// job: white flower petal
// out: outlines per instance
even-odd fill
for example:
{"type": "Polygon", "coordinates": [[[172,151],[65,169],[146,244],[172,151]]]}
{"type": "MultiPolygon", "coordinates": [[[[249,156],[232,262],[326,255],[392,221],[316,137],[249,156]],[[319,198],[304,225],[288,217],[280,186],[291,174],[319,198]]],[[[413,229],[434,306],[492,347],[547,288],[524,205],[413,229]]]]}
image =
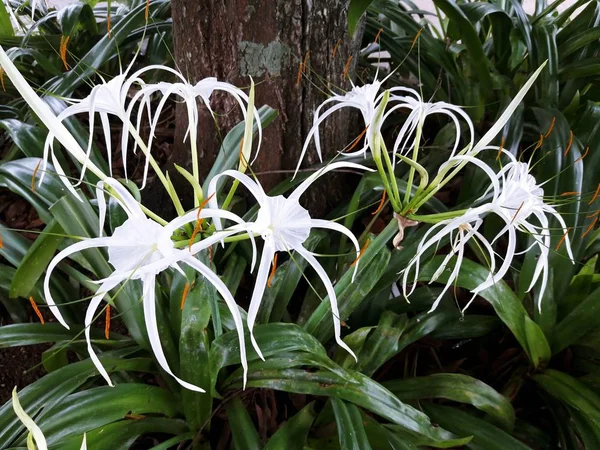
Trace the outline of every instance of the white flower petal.
{"type": "Polygon", "coordinates": [[[19,419],[27,429],[34,440],[39,450],[48,450],[47,444],[44,436],[41,430],[33,420],[24,410],[21,405],[19,401],[17,392],[17,388],[15,387],[12,392],[12,403],[13,409],[15,413],[19,419]]]}

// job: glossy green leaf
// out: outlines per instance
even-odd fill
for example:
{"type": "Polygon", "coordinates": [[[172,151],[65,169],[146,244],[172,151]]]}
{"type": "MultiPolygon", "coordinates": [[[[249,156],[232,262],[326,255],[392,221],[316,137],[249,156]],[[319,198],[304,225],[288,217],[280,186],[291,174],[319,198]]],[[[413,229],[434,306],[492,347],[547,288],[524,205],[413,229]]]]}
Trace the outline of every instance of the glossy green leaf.
{"type": "MultiPolygon", "coordinates": [[[[19,393],[19,397],[24,409],[33,416],[43,407],[50,408],[57,404],[67,396],[75,391],[90,378],[99,375],[90,359],[80,362],[74,363],[53,372],[24,388],[19,393]]],[[[152,360],[144,358],[127,359],[123,357],[132,352],[131,350],[125,351],[121,350],[110,355],[100,356],[100,360],[108,373],[124,370],[139,371],[150,371],[152,367],[152,360]]],[[[21,433],[22,425],[12,411],[12,406],[9,401],[0,408],[0,442],[11,442],[21,433]]]]}
{"type": "Polygon", "coordinates": [[[6,7],[3,2],[0,2],[0,34],[4,36],[14,36],[14,32],[10,18],[6,7]]]}
{"type": "Polygon", "coordinates": [[[394,380],[382,384],[402,400],[415,400],[423,398],[443,398],[462,403],[467,403],[488,414],[504,429],[510,431],[514,425],[515,413],[509,399],[502,395],[486,384],[470,376],[460,374],[441,373],[428,376],[394,380]]]}
{"type": "Polygon", "coordinates": [[[46,409],[35,419],[44,433],[49,445],[72,436],[80,436],[95,429],[121,420],[127,416],[159,415],[173,418],[181,412],[177,401],[169,391],[158,387],[134,383],[126,383],[89,389],[68,396],[53,408],[46,409]]]}
{"type": "Polygon", "coordinates": [[[227,412],[228,422],[232,432],[234,446],[236,450],[258,450],[262,449],[262,444],[258,433],[246,408],[239,397],[233,397],[227,404],[226,408],[227,412]]]}
{"type": "MultiPolygon", "coordinates": [[[[201,275],[196,280],[194,286],[189,290],[181,316],[181,333],[179,343],[180,367],[181,378],[208,391],[210,384],[209,345],[210,347],[208,326],[211,315],[211,302],[216,303],[218,295],[213,285],[205,280],[201,275]]],[[[208,393],[185,392],[181,397],[186,418],[191,428],[196,431],[208,426],[212,410],[212,398],[208,393]]]]}
{"type": "Polygon", "coordinates": [[[452,431],[464,435],[470,435],[474,438],[467,444],[467,448],[477,450],[531,450],[529,447],[511,436],[507,433],[499,428],[482,419],[475,417],[468,413],[452,407],[430,404],[428,404],[423,406],[431,420],[452,431]]]}
{"type": "Polygon", "coordinates": [[[46,136],[46,134],[42,128],[14,119],[5,119],[0,121],[0,128],[4,129],[10,137],[13,142],[26,157],[36,157],[41,158],[43,155],[44,143],[46,136]]]}
{"type": "Polygon", "coordinates": [[[346,403],[338,398],[332,397],[331,402],[334,411],[340,445],[340,450],[371,450],[371,446],[368,439],[363,426],[363,422],[360,411],[356,406],[350,403],[346,403]]]}
{"type": "MultiPolygon", "coordinates": [[[[0,327],[0,348],[16,347],[64,341],[73,341],[77,340],[84,341],[83,332],[83,328],[72,327],[68,330],[58,323],[49,323],[45,324],[37,323],[27,323],[25,324],[13,324],[0,327]]],[[[106,341],[104,331],[97,328],[91,328],[91,341],[97,344],[106,341]]],[[[121,334],[111,333],[110,336],[111,340],[117,340],[126,342],[130,340],[121,334]]]]}
{"type": "Polygon", "coordinates": [[[595,422],[598,427],[600,424],[600,396],[586,385],[567,374],[556,370],[549,369],[542,373],[533,376],[533,380],[541,386],[546,391],[559,400],[571,407],[579,411],[586,417],[595,422]]]}
{"type": "Polygon", "coordinates": [[[296,414],[284,423],[269,440],[263,450],[278,450],[282,449],[289,450],[303,450],[305,446],[308,434],[316,416],[314,402],[311,402],[296,414]]]}
{"type": "MultiPolygon", "coordinates": [[[[449,447],[463,444],[469,440],[456,437],[442,428],[433,426],[428,417],[416,409],[403,403],[389,391],[375,381],[355,371],[331,367],[335,371],[327,370],[315,370],[275,368],[267,368],[263,370],[259,368],[263,363],[252,363],[248,379],[248,387],[252,387],[272,389],[295,393],[334,397],[360,406],[402,427],[412,434],[417,435],[428,445],[439,447],[449,447]]],[[[288,357],[275,361],[267,359],[267,366],[290,367],[296,365],[314,365],[318,362],[308,354],[309,358],[302,358],[295,362],[288,357]]],[[[241,385],[241,372],[236,377],[235,385],[241,385]]]]}
{"type": "MultiPolygon", "coordinates": [[[[504,281],[498,281],[495,285],[478,294],[490,303],[498,316],[512,332],[528,355],[530,360],[536,367],[550,360],[550,347],[540,327],[531,320],[522,304],[504,281]]],[[[469,260],[465,259],[462,263],[461,269],[455,285],[468,289],[474,289],[486,279],[489,274],[488,269],[469,260]]],[[[420,273],[419,281],[429,281],[443,260],[444,256],[437,256],[424,266],[420,273]]],[[[451,266],[443,272],[436,282],[446,283],[451,266]]]]}
{"type": "MultiPolygon", "coordinates": [[[[360,259],[358,273],[352,283],[354,268],[350,267],[338,281],[335,288],[341,320],[346,320],[364,300],[387,268],[391,253],[387,248],[388,243],[397,230],[397,225],[391,222],[382,233],[372,240],[360,259]]],[[[331,310],[329,302],[325,298],[304,325],[304,329],[315,336],[321,341],[325,341],[333,337],[333,325],[331,317],[331,310]]]]}
{"type": "Polygon", "coordinates": [[[360,21],[363,15],[374,0],[351,0],[348,8],[347,19],[349,36],[354,37],[355,32],[360,21]]]}
{"type": "MultiPolygon", "coordinates": [[[[285,352],[295,351],[309,353],[326,358],[326,352],[320,342],[301,328],[294,324],[277,323],[256,326],[253,332],[256,340],[265,358],[285,352]]],[[[224,334],[212,342],[210,350],[210,368],[211,388],[214,396],[218,395],[214,390],[219,372],[224,367],[240,363],[239,343],[237,333],[233,331],[224,334]]],[[[247,358],[249,362],[259,359],[254,349],[248,345],[247,350],[247,358]]],[[[246,342],[250,342],[248,332],[246,342]]]]}
{"type": "Polygon", "coordinates": [[[63,239],[63,230],[58,221],[54,220],[46,226],[43,234],[39,235],[27,251],[15,273],[11,284],[10,293],[11,298],[21,297],[28,298],[34,286],[43,273],[54,256],[56,250],[63,239]]]}
{"type": "Polygon", "coordinates": [[[600,326],[600,288],[598,288],[582,299],[579,303],[563,320],[558,323],[552,336],[552,349],[555,354],[576,342],[583,337],[590,331],[600,326]]]}

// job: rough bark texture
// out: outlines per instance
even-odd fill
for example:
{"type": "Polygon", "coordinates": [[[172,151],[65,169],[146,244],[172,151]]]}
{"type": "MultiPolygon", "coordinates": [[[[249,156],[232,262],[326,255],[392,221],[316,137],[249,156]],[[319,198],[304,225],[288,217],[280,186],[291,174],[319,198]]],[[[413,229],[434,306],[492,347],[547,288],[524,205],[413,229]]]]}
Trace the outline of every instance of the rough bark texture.
{"type": "MultiPolygon", "coordinates": [[[[305,137],[312,123],[313,111],[327,96],[324,92],[351,88],[350,81],[343,79],[344,69],[351,55],[350,75],[353,71],[359,48],[361,31],[353,40],[348,36],[346,20],[348,1],[330,0],[172,0],[175,57],[179,70],[192,82],[212,76],[239,86],[248,86],[251,75],[256,83],[256,106],[266,104],[278,110],[280,116],[265,131],[260,155],[253,168],[268,189],[281,179],[281,175],[268,172],[295,169],[305,137]],[[298,86],[297,77],[299,64],[308,52],[309,69],[306,74],[315,85],[305,79],[298,86]]],[[[205,108],[201,108],[198,148],[202,174],[207,174],[219,150],[220,139],[213,120],[205,108]]],[[[361,130],[349,132],[349,113],[342,112],[331,117],[322,129],[323,150],[331,157],[349,141],[348,136],[356,136],[361,130]]],[[[242,118],[234,101],[229,95],[214,93],[212,99],[213,110],[221,113],[232,112],[219,117],[221,138],[242,118]]],[[[187,125],[187,116],[182,106],[177,112],[175,144],[170,162],[189,167],[191,159],[188,143],[182,143],[187,125]]],[[[323,211],[324,190],[320,189],[317,196],[314,192],[309,202],[323,211]]],[[[335,198],[343,183],[328,182],[326,192],[335,198]]],[[[314,148],[308,151],[305,166],[318,162],[314,148]]]]}

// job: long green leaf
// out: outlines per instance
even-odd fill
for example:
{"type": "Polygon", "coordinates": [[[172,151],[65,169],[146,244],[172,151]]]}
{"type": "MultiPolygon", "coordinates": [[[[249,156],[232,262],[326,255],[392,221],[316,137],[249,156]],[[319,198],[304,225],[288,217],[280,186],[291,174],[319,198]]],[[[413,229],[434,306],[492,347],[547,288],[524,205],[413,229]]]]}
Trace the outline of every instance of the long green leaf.
{"type": "Polygon", "coordinates": [[[339,441],[341,450],[372,450],[364,428],[360,411],[354,404],[347,404],[338,398],[332,397],[331,400],[336,421],[339,441]]]}
{"type": "Polygon", "coordinates": [[[238,396],[227,402],[227,415],[230,428],[232,432],[234,445],[236,450],[258,450],[262,449],[262,444],[258,433],[246,408],[238,396]]]}
{"type": "Polygon", "coordinates": [[[382,384],[402,400],[412,400],[424,398],[443,398],[471,405],[489,414],[504,429],[510,431],[514,425],[515,415],[514,409],[508,399],[486,384],[472,377],[460,374],[442,373],[421,377],[393,380],[382,384]]]}
{"type": "Polygon", "coordinates": [[[311,402],[279,428],[275,434],[271,437],[265,446],[263,450],[278,450],[282,449],[291,450],[302,450],[305,446],[308,434],[316,416],[314,402],[311,402]]]}

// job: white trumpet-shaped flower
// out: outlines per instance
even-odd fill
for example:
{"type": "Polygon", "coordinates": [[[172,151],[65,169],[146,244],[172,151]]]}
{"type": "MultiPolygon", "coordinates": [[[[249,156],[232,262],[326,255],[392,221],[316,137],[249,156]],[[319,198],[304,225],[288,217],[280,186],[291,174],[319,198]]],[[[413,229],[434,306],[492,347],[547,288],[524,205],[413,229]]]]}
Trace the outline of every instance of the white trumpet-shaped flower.
{"type": "MultiPolygon", "coordinates": [[[[359,243],[349,229],[335,222],[311,218],[309,212],[299,204],[300,196],[321,176],[330,171],[342,168],[365,170],[372,170],[358,164],[337,162],[317,171],[300,184],[288,197],[267,195],[260,184],[241,172],[228,170],[214,177],[209,184],[209,194],[216,193],[217,183],[222,176],[232,177],[244,185],[257,200],[259,207],[256,220],[240,226],[249,232],[262,237],[264,245],[247,317],[248,326],[252,343],[259,356],[264,359],[253,335],[253,328],[267,283],[271,263],[277,252],[295,251],[304,258],[315,271],[325,285],[333,315],[334,333],[337,343],[356,358],[354,354],[341,338],[341,326],[335,290],[324,269],[312,253],[303,246],[312,228],[320,228],[332,230],[345,234],[355,246],[357,259],[360,251],[359,243]]],[[[212,209],[218,207],[217,199],[214,195],[209,203],[212,209]]],[[[218,230],[221,226],[217,217],[214,222],[218,230]]],[[[358,264],[354,268],[355,275],[358,264]]]]}
{"type": "Polygon", "coordinates": [[[177,378],[170,369],[161,346],[157,323],[155,299],[156,277],[159,273],[170,267],[180,271],[178,263],[185,263],[192,267],[205,277],[214,286],[224,299],[231,312],[237,328],[240,345],[241,358],[245,376],[247,369],[242,318],[233,297],[223,282],[212,270],[197,259],[193,255],[213,245],[228,236],[244,231],[234,226],[192,245],[189,249],[178,250],[171,239],[173,232],[186,223],[194,221],[198,218],[216,218],[230,220],[239,224],[244,222],[237,216],[229,211],[202,209],[199,213],[194,211],[163,226],[146,217],[139,205],[127,190],[115,180],[108,178],[97,187],[100,215],[100,235],[102,231],[106,210],[103,188],[106,184],[117,193],[117,200],[129,217],[123,224],[115,229],[112,236],[87,239],[69,246],[54,257],[48,267],[44,283],[44,291],[47,303],[57,320],[64,326],[69,328],[53,299],[49,288],[51,273],[61,261],[73,254],[89,248],[107,247],[109,257],[108,261],[114,268],[113,274],[99,281],[100,286],[89,305],[85,317],[85,334],[91,359],[105,380],[112,386],[109,375],[102,366],[92,347],[90,339],[90,327],[102,300],[109,292],[119,284],[130,279],[139,279],[143,286],[143,307],[146,326],[151,347],[160,366],[183,386],[188,389],[200,392],[205,392],[200,388],[177,378]]]}
{"type": "MultiPolygon", "coordinates": [[[[569,258],[574,262],[566,225],[563,219],[554,207],[545,203],[543,198],[544,192],[542,187],[529,172],[529,164],[518,162],[510,153],[506,152],[512,160],[492,178],[493,197],[491,201],[482,205],[468,210],[461,216],[436,223],[428,230],[403,274],[402,285],[405,298],[414,291],[420,268],[420,260],[428,249],[437,245],[443,239],[449,236],[451,250],[432,277],[431,282],[435,281],[446,268],[453,256],[457,256],[456,261],[443,290],[432,306],[432,310],[437,307],[442,297],[458,276],[464,255],[464,249],[470,239],[476,239],[488,260],[490,272],[487,278],[471,291],[473,296],[467,307],[478,293],[492,286],[506,275],[515,256],[521,254],[516,251],[517,241],[517,232],[528,233],[535,241],[529,249],[537,245],[540,253],[527,293],[531,290],[541,277],[538,304],[540,310],[548,278],[551,237],[547,215],[553,216],[559,223],[564,233],[563,237],[569,258]],[[504,226],[490,243],[478,230],[487,214],[495,214],[504,222],[504,226]],[[492,246],[500,237],[507,235],[507,243],[502,263],[496,272],[496,255],[492,246]],[[413,288],[408,289],[409,273],[414,270],[413,288]],[[537,222],[532,224],[532,218],[537,222]]],[[[458,157],[469,160],[470,156],[458,157]]]]}

